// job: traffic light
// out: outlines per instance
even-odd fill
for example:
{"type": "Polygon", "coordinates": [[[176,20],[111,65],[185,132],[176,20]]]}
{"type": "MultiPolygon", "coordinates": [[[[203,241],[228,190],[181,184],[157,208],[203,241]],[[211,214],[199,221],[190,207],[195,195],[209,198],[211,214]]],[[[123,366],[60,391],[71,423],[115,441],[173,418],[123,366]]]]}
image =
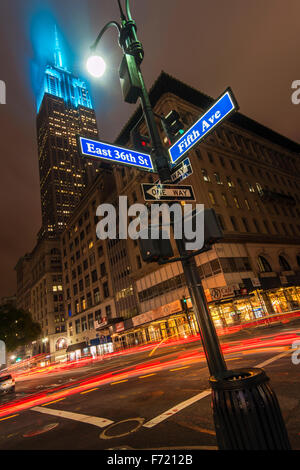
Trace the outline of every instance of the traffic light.
{"type": "Polygon", "coordinates": [[[176,110],[172,110],[167,116],[161,118],[163,128],[169,140],[170,144],[174,142],[178,137],[184,133],[184,126],[183,124],[180,120],[180,116],[178,112],[176,110]]]}
{"type": "Polygon", "coordinates": [[[146,262],[156,262],[160,260],[166,260],[174,256],[173,250],[171,244],[170,239],[167,238],[165,239],[162,238],[163,230],[159,227],[159,234],[160,238],[154,239],[151,238],[151,227],[141,232],[141,238],[139,238],[139,246],[142,259],[146,262]]]}
{"type": "Polygon", "coordinates": [[[141,134],[138,129],[133,129],[131,132],[131,140],[134,151],[135,150],[148,154],[150,154],[152,149],[151,140],[148,136],[144,135],[141,134]]]}
{"type": "Polygon", "coordinates": [[[181,302],[182,310],[186,313],[188,313],[187,300],[187,298],[186,297],[182,297],[181,302]]]}

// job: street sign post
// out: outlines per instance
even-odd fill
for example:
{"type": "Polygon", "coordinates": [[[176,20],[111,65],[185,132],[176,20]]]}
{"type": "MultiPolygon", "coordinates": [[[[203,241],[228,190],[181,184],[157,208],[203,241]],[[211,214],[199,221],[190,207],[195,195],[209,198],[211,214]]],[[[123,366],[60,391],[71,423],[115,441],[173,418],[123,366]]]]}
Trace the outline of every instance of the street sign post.
{"type": "Polygon", "coordinates": [[[104,142],[92,140],[84,137],[79,136],[79,146],[82,156],[91,157],[107,160],[113,163],[123,164],[134,167],[139,169],[153,172],[154,170],[152,160],[150,155],[130,149],[121,147],[104,142]]]}
{"type": "Polygon", "coordinates": [[[179,163],[184,155],[189,151],[214,129],[218,125],[233,112],[238,109],[238,105],[230,88],[228,88],[220,98],[211,106],[207,112],[203,115],[168,149],[172,164],[179,163]]]}
{"type": "Polygon", "coordinates": [[[181,201],[195,201],[195,198],[192,186],[188,185],[182,185],[160,184],[147,184],[143,183],[141,186],[143,191],[145,201],[181,201]]]}

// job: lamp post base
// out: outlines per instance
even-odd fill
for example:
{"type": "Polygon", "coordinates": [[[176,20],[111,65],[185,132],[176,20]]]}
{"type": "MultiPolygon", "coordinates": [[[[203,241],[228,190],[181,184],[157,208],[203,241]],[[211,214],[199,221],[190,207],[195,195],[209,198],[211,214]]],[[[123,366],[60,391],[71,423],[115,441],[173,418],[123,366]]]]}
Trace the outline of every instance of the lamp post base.
{"type": "Polygon", "coordinates": [[[258,368],[231,370],[226,372],[222,378],[210,377],[210,382],[212,389],[212,405],[218,445],[220,450],[291,450],[287,432],[276,396],[268,384],[269,379],[263,370],[258,368]]]}

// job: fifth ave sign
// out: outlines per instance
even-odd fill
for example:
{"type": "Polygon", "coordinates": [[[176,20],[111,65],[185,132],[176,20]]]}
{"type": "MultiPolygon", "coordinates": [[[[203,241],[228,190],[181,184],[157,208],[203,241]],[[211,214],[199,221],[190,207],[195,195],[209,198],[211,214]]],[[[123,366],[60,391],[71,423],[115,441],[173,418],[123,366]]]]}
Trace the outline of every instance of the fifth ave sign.
{"type": "Polygon", "coordinates": [[[225,92],[209,109],[204,115],[200,117],[198,121],[191,126],[189,130],[188,130],[168,149],[172,164],[179,163],[182,157],[196,145],[227,117],[239,108],[230,87],[225,92]]]}

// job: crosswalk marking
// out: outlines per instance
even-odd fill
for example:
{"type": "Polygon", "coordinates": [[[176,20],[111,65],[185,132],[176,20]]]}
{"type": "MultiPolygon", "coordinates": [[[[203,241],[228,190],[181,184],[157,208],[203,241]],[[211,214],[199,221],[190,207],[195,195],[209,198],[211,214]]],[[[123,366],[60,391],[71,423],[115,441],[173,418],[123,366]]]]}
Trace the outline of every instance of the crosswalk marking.
{"type": "Polygon", "coordinates": [[[58,410],[36,406],[30,410],[59,417],[74,420],[93,425],[98,427],[103,428],[113,423],[111,420],[99,417],[95,417],[87,415],[77,413],[58,410]]]}

